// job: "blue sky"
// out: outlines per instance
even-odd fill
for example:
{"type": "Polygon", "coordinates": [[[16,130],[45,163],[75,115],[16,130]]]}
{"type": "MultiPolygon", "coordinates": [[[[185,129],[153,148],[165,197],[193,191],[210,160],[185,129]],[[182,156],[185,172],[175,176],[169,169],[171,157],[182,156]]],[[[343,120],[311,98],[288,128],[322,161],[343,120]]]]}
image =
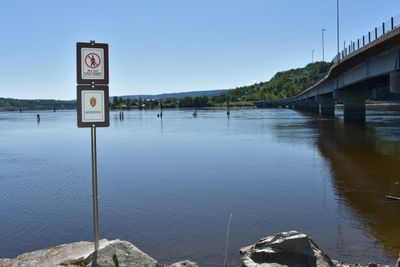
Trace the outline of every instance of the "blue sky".
{"type": "MultiPolygon", "coordinates": [[[[336,51],[336,0],[135,0],[127,1],[29,0],[1,0],[0,17],[1,48],[0,53],[0,97],[7,97],[31,99],[41,98],[60,99],[74,99],[76,94],[76,42],[94,40],[110,44],[110,95],[144,94],[232,88],[268,80],[278,71],[304,66],[310,62],[313,48],[315,60],[322,60],[321,28],[325,28],[325,59],[332,59],[336,51]]],[[[400,0],[340,0],[341,42],[353,40],[390,18],[400,14],[400,0]]]]}

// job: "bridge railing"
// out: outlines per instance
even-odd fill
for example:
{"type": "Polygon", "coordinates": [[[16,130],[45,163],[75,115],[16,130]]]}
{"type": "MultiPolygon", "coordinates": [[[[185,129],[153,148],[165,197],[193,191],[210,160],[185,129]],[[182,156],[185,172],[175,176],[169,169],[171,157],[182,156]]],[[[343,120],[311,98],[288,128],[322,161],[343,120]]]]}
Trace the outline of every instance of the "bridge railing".
{"type": "Polygon", "coordinates": [[[341,60],[355,52],[361,48],[376,40],[382,36],[392,31],[400,26],[400,15],[392,17],[387,21],[376,27],[367,33],[368,34],[363,35],[355,40],[348,43],[344,42],[344,48],[333,60],[334,63],[338,63],[341,60]]]}

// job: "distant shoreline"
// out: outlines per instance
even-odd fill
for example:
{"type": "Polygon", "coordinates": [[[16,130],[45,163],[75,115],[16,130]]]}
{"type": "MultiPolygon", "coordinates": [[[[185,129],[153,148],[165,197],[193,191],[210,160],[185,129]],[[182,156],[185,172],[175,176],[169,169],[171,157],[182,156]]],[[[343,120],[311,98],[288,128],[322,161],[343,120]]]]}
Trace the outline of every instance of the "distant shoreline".
{"type": "MultiPolygon", "coordinates": [[[[8,109],[4,107],[0,111],[1,112],[29,113],[32,112],[46,112],[69,111],[76,111],[76,104],[73,102],[72,106],[57,108],[51,108],[29,109],[25,109],[21,108],[21,109],[14,107],[8,109]]],[[[372,110],[400,110],[400,101],[367,101],[366,105],[367,109],[372,110]]],[[[207,107],[186,107],[182,108],[170,107],[163,107],[163,110],[174,110],[172,109],[179,110],[225,110],[228,108],[225,106],[211,106],[207,107]]],[[[257,106],[236,106],[234,105],[229,107],[231,109],[255,109],[257,106]]],[[[111,111],[120,111],[141,110],[137,108],[133,108],[129,109],[111,109],[111,111]]],[[[144,110],[160,110],[160,107],[155,107],[153,108],[141,109],[144,110]]],[[[335,106],[342,109],[343,104],[336,104],[335,106]]]]}

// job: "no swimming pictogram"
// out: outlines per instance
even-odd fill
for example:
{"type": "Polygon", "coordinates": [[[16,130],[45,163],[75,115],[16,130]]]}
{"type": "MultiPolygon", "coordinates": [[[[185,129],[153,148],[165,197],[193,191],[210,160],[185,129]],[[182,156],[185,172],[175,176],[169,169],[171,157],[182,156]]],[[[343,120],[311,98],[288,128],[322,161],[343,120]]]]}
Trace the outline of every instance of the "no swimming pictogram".
{"type": "Polygon", "coordinates": [[[98,54],[94,53],[90,53],[86,55],[85,59],[85,63],[88,68],[94,69],[99,67],[101,63],[101,58],[98,54]]]}

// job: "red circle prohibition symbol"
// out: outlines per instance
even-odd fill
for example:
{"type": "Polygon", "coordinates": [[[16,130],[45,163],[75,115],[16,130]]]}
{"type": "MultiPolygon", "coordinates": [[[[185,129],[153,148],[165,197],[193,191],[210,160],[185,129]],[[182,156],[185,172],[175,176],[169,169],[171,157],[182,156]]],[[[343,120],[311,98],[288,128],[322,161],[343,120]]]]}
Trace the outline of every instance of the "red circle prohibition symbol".
{"type": "Polygon", "coordinates": [[[94,69],[100,66],[101,60],[99,55],[95,53],[89,53],[85,58],[85,63],[88,68],[94,69]]]}

